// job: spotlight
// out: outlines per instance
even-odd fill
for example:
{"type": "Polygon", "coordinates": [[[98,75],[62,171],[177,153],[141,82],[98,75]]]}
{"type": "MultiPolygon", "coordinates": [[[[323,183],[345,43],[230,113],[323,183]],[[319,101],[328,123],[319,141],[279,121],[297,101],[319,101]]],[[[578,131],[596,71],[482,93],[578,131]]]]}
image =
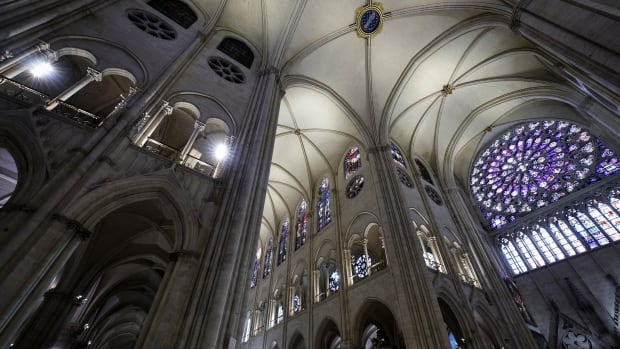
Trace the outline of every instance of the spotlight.
{"type": "Polygon", "coordinates": [[[30,68],[30,72],[34,77],[38,78],[42,78],[48,75],[53,72],[54,68],[53,67],[49,62],[45,61],[38,61],[33,64],[30,68]]]}
{"type": "Polygon", "coordinates": [[[229,150],[227,145],[225,144],[218,144],[215,149],[215,156],[218,161],[221,161],[225,159],[228,155],[229,150]]]}

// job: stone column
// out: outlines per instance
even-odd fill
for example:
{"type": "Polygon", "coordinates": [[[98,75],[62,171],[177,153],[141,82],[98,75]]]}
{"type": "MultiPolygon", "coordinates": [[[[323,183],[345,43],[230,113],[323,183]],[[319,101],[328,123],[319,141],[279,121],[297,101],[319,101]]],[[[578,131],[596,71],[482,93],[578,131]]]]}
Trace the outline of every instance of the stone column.
{"type": "Polygon", "coordinates": [[[180,250],[170,254],[168,267],[164,279],[160,285],[148,315],[143,325],[142,330],[134,348],[173,348],[182,329],[185,312],[191,294],[197,268],[197,252],[180,250]]]}
{"type": "Polygon", "coordinates": [[[197,120],[196,120],[194,125],[194,129],[189,139],[181,152],[179,156],[180,161],[183,162],[185,159],[187,155],[191,150],[193,146],[195,141],[200,134],[200,133],[204,131],[205,127],[205,123],[201,121],[197,120]]]}
{"type": "Polygon", "coordinates": [[[487,290],[494,303],[497,308],[503,323],[497,324],[499,326],[504,325],[505,333],[509,333],[512,338],[505,338],[507,348],[535,348],[536,344],[521,315],[514,303],[513,298],[499,274],[498,265],[502,265],[498,261],[491,258],[494,254],[487,250],[489,244],[484,242],[478,229],[479,225],[473,218],[471,214],[463,214],[463,212],[473,212],[474,208],[467,205],[459,188],[455,186],[446,190],[445,193],[447,196],[446,204],[451,212],[459,214],[453,214],[455,223],[461,229],[468,232],[468,243],[473,253],[477,258],[481,270],[486,272],[477,273],[483,289],[487,290]]]}
{"type": "Polygon", "coordinates": [[[371,264],[372,262],[369,255],[368,250],[368,239],[364,238],[362,241],[364,252],[364,256],[366,264],[367,270],[367,276],[370,276],[372,272],[371,271],[371,264]]]}
{"type": "Polygon", "coordinates": [[[257,244],[262,214],[262,204],[265,198],[274,142],[280,103],[283,94],[278,85],[278,71],[274,69],[267,69],[259,76],[254,94],[247,110],[245,126],[239,134],[235,152],[227,163],[236,170],[223,180],[225,184],[223,199],[219,208],[220,215],[207,244],[201,264],[201,269],[196,286],[196,304],[191,306],[195,311],[189,321],[195,324],[194,329],[184,337],[188,347],[213,348],[225,348],[229,338],[237,338],[239,334],[240,314],[248,296],[247,287],[247,279],[257,244]]]}
{"type": "MultiPolygon", "coordinates": [[[[49,347],[61,331],[71,311],[75,301],[73,291],[74,280],[70,276],[64,278],[56,288],[49,289],[51,282],[65,267],[67,262],[74,254],[81,243],[89,238],[91,233],[75,221],[61,215],[55,215],[55,220],[66,227],[62,229],[51,229],[46,232],[46,237],[50,236],[51,242],[42,237],[40,242],[48,244],[52,243],[54,247],[48,246],[49,250],[43,250],[41,246],[36,246],[37,250],[46,253],[45,266],[19,265],[15,271],[28,279],[19,284],[10,274],[4,282],[20,286],[13,293],[20,292],[19,298],[13,298],[12,293],[8,292],[3,296],[5,300],[9,300],[13,303],[7,303],[5,308],[8,312],[2,314],[2,326],[0,330],[0,347],[7,347],[14,342],[17,348],[36,348],[49,347]],[[36,310],[32,308],[38,305],[44,292],[46,296],[36,310]],[[62,232],[65,236],[55,236],[57,232],[62,232]],[[26,327],[22,325],[27,321],[26,327]]],[[[9,287],[3,286],[3,290],[12,291],[9,287]]],[[[72,274],[68,271],[64,270],[64,274],[72,274]]]]}
{"type": "Polygon", "coordinates": [[[27,65],[23,64],[25,59],[36,53],[45,53],[46,55],[51,53],[55,59],[55,53],[50,50],[49,43],[41,42],[33,47],[23,52],[19,55],[7,60],[0,63],[0,75],[4,75],[6,77],[11,78],[19,74],[12,74],[10,77],[7,73],[17,69],[19,65],[19,68],[23,67],[22,71],[27,69],[27,65]]]}
{"type": "Polygon", "coordinates": [[[46,110],[50,111],[57,107],[60,101],[65,101],[74,95],[85,87],[92,82],[96,81],[99,82],[102,80],[102,73],[92,68],[88,67],[87,70],[86,76],[64,91],[59,95],[54,98],[47,103],[44,107],[46,110]]]}
{"type": "Polygon", "coordinates": [[[143,130],[139,130],[134,141],[139,147],[143,147],[146,141],[159,126],[165,117],[172,114],[173,108],[168,102],[164,100],[162,104],[156,113],[151,117],[148,113],[145,113],[144,118],[148,118],[147,124],[143,130]]]}
{"type": "Polygon", "coordinates": [[[446,349],[450,348],[445,328],[437,300],[430,281],[427,276],[426,268],[416,232],[410,220],[404,198],[400,190],[400,185],[394,170],[389,144],[368,149],[369,161],[373,175],[373,179],[376,190],[380,217],[385,234],[385,242],[392,262],[390,268],[394,279],[400,310],[399,314],[394,314],[408,347],[417,348],[425,348],[446,349]]]}
{"type": "Polygon", "coordinates": [[[313,274],[315,282],[313,283],[314,297],[314,301],[315,303],[320,301],[320,292],[321,288],[320,281],[320,269],[314,269],[313,274]]]}

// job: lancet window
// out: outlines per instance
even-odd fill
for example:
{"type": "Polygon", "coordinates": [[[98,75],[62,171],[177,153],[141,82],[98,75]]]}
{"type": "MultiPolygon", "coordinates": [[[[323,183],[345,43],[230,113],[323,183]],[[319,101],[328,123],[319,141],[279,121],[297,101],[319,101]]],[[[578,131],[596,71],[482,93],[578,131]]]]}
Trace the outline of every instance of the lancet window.
{"type": "Polygon", "coordinates": [[[263,273],[263,278],[265,278],[270,274],[272,266],[273,243],[273,237],[269,237],[266,248],[263,273]]]}
{"type": "Polygon", "coordinates": [[[331,198],[329,186],[329,182],[328,178],[323,178],[318,190],[317,209],[317,232],[322,230],[325,226],[331,222],[331,207],[330,209],[331,202],[331,198]]]}
{"type": "Polygon", "coordinates": [[[296,221],[295,251],[305,244],[306,240],[307,228],[308,218],[307,205],[306,201],[302,199],[302,200],[297,210],[296,221]]]}
{"type": "Polygon", "coordinates": [[[289,219],[287,218],[286,217],[282,224],[281,229],[281,233],[279,239],[278,254],[278,258],[277,265],[279,265],[286,260],[287,250],[288,245],[289,227],[289,219]]]}
{"type": "Polygon", "coordinates": [[[619,222],[620,210],[614,207],[614,200],[618,200],[618,184],[613,184],[614,176],[620,173],[620,161],[613,151],[583,127],[567,121],[545,120],[519,125],[500,136],[481,152],[474,164],[469,182],[473,198],[491,230],[499,230],[496,241],[507,263],[516,275],[619,240],[620,233],[615,222],[619,222]]]}

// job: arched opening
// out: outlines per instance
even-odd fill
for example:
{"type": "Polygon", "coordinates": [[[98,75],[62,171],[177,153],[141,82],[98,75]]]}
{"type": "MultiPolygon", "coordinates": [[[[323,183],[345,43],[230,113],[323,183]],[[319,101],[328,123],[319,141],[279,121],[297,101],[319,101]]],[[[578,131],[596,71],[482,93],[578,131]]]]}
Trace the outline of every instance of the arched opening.
{"type": "Polygon", "coordinates": [[[18,178],[19,178],[17,165],[13,157],[9,151],[5,147],[0,147],[0,208],[6,205],[6,204],[10,199],[12,197],[18,182],[18,178]]]}
{"type": "Polygon", "coordinates": [[[330,319],[325,319],[321,324],[317,332],[317,336],[315,342],[315,346],[319,349],[340,349],[341,347],[342,339],[340,333],[336,324],[330,319]]]}
{"type": "Polygon", "coordinates": [[[291,291],[292,291],[291,295],[290,310],[289,314],[292,315],[301,312],[307,308],[308,296],[308,273],[306,269],[301,266],[297,269],[299,269],[293,277],[292,280],[291,291]]]}
{"type": "Polygon", "coordinates": [[[361,348],[370,349],[397,348],[401,349],[406,348],[402,334],[397,322],[392,313],[387,306],[380,302],[372,300],[367,303],[362,309],[358,318],[358,332],[357,339],[361,348]]]}
{"type": "Polygon", "coordinates": [[[228,158],[231,152],[232,140],[229,127],[223,120],[216,118],[209,118],[202,126],[198,120],[196,123],[197,133],[192,139],[184,156],[183,163],[186,166],[215,177],[219,177],[223,171],[228,158]],[[202,130],[198,129],[203,126],[202,130]]]}
{"type": "Polygon", "coordinates": [[[95,66],[94,60],[82,56],[74,55],[62,55],[55,61],[42,55],[38,55],[23,62],[15,68],[13,72],[10,71],[5,73],[8,77],[17,82],[44,94],[49,98],[53,98],[83,78],[87,73],[87,68],[95,66]],[[49,65],[45,71],[41,71],[40,66],[43,62],[49,65]]]}
{"type": "Polygon", "coordinates": [[[288,346],[292,349],[304,349],[306,348],[304,339],[302,335],[298,333],[295,333],[292,337],[290,346],[288,346]]]}
{"type": "Polygon", "coordinates": [[[130,88],[136,85],[134,81],[126,76],[115,74],[103,74],[101,81],[96,81],[89,84],[77,93],[68,99],[66,102],[76,107],[84,110],[100,118],[104,118],[114,111],[115,107],[128,95],[130,88]]]}
{"type": "Polygon", "coordinates": [[[59,310],[53,296],[45,298],[16,342],[16,347],[37,347],[55,343],[60,347],[85,344],[90,341],[94,348],[131,348],[147,325],[145,321],[156,299],[164,276],[170,266],[169,257],[179,236],[178,227],[179,219],[158,197],[131,202],[118,208],[102,217],[92,229],[92,235],[87,243],[80,245],[65,264],[55,286],[46,294],[59,295],[75,295],[73,301],[75,305],[59,310]],[[49,318],[51,310],[58,322],[57,332],[51,331],[41,338],[33,340],[30,335],[31,330],[40,326],[39,322],[49,318]],[[68,332],[61,329],[67,327],[74,329],[68,332]]]}
{"type": "Polygon", "coordinates": [[[144,144],[144,147],[151,152],[164,156],[171,159],[178,157],[192,135],[198,115],[194,109],[188,107],[183,104],[178,104],[172,109],[171,114],[166,116],[159,125],[148,138],[144,144]]]}
{"type": "Polygon", "coordinates": [[[439,298],[438,300],[443,319],[445,324],[449,342],[452,349],[460,349],[467,341],[464,335],[459,322],[457,318],[447,304],[443,299],[439,298]]]}

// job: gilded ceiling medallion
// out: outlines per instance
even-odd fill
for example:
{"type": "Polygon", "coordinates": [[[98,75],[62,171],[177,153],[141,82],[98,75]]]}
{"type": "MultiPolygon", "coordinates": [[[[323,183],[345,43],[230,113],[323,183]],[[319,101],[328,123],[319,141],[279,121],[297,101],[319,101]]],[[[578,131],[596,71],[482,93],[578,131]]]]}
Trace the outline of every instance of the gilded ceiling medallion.
{"type": "Polygon", "coordinates": [[[358,36],[364,38],[368,38],[380,32],[383,25],[384,10],[382,3],[372,3],[372,2],[364,6],[360,7],[356,10],[356,28],[358,36]]]}

